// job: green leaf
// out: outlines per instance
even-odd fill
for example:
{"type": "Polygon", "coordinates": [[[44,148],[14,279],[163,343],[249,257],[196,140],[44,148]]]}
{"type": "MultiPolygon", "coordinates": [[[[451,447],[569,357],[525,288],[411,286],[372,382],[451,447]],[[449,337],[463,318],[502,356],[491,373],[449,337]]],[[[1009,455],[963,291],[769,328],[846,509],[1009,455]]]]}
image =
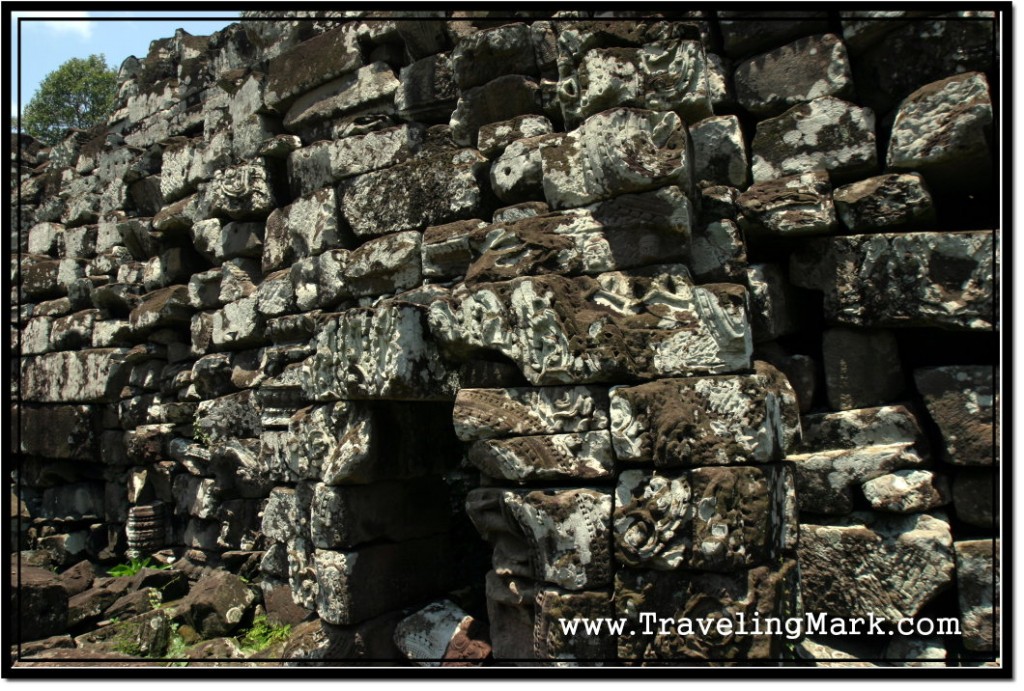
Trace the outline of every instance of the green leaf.
{"type": "Polygon", "coordinates": [[[105,57],[101,55],[91,55],[86,59],[72,58],[47,75],[23,111],[22,126],[24,131],[51,146],[60,142],[68,128],[86,129],[105,122],[113,109],[117,91],[117,73],[106,64],[105,57]]]}

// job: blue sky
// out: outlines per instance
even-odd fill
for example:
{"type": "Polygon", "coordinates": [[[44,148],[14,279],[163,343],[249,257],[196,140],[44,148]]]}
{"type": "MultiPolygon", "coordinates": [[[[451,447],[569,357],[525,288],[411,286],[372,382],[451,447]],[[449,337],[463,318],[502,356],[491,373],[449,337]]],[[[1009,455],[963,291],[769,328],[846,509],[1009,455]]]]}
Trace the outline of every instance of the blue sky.
{"type": "Polygon", "coordinates": [[[235,11],[184,12],[162,11],[90,11],[14,12],[12,21],[13,39],[11,46],[12,94],[12,113],[17,105],[19,79],[22,86],[22,108],[26,105],[44,77],[70,58],[84,58],[92,54],[103,54],[108,64],[116,70],[125,58],[133,54],[140,59],[146,56],[151,41],[172,36],[178,27],[194,35],[208,35],[236,21],[239,13],[235,11]],[[218,17],[227,19],[201,21],[178,19],[174,16],[201,17],[218,17]],[[18,31],[19,17],[23,44],[20,65],[18,59],[18,31]]]}

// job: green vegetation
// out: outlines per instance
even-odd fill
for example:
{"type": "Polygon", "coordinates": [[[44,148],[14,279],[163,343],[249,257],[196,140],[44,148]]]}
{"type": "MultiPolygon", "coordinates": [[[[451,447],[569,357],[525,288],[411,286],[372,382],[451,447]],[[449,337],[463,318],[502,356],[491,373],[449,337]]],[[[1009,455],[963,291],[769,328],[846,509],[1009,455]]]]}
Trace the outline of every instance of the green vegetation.
{"type": "Polygon", "coordinates": [[[275,643],[286,640],[291,632],[291,625],[272,626],[265,615],[256,616],[250,629],[239,638],[240,645],[245,652],[254,653],[260,651],[275,643]]]}
{"type": "Polygon", "coordinates": [[[115,577],[131,576],[146,568],[160,570],[170,569],[170,565],[157,564],[152,562],[151,557],[145,557],[144,559],[132,558],[128,563],[116,565],[108,570],[109,575],[115,577]]]}
{"type": "Polygon", "coordinates": [[[101,55],[90,55],[87,59],[72,58],[46,76],[24,110],[22,118],[23,130],[48,145],[58,144],[68,128],[86,129],[105,122],[113,109],[117,91],[117,73],[106,64],[105,56],[101,55]]]}
{"type": "Polygon", "coordinates": [[[171,634],[168,648],[164,657],[176,661],[170,662],[168,666],[187,666],[188,662],[184,660],[188,646],[186,642],[178,630],[180,625],[176,622],[170,623],[171,634]]]}

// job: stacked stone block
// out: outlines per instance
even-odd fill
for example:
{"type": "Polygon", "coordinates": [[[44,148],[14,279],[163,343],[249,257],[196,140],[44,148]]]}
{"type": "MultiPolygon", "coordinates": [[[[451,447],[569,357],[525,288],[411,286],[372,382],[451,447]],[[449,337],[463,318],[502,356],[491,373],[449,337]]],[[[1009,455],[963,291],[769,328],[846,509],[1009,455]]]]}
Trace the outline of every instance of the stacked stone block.
{"type": "Polygon", "coordinates": [[[996,90],[992,16],[976,12],[774,12],[721,10],[624,19],[591,12],[436,13],[419,17],[316,11],[270,20],[258,12],[208,38],[180,33],[121,65],[117,108],[106,124],[46,148],[22,136],[17,143],[14,246],[19,548],[50,553],[57,566],[157,553],[196,568],[226,568],[260,581],[267,604],[282,594],[314,617],[280,653],[305,658],[482,660],[529,664],[724,664],[842,657],[960,662],[994,657],[998,643],[998,358],[984,350],[998,333],[998,228],[991,193],[996,90]],[[648,627],[641,613],[672,619],[783,617],[806,612],[893,619],[933,612],[962,615],[963,636],[896,643],[789,641],[779,634],[716,637],[648,627]],[[635,633],[569,636],[559,620],[622,618],[635,633]],[[468,517],[491,557],[486,575],[478,566],[468,517]]]}

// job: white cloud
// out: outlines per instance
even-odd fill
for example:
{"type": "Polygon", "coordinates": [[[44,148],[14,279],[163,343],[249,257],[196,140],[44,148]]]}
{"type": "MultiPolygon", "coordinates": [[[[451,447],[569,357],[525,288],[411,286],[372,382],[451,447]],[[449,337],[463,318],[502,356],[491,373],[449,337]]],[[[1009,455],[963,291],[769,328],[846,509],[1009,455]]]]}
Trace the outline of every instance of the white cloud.
{"type": "Polygon", "coordinates": [[[21,18],[41,21],[26,22],[25,25],[30,27],[35,25],[43,27],[59,35],[76,34],[84,40],[90,40],[96,23],[90,20],[82,21],[68,21],[69,18],[90,17],[89,13],[85,11],[27,11],[13,13],[14,18],[21,18]]]}

